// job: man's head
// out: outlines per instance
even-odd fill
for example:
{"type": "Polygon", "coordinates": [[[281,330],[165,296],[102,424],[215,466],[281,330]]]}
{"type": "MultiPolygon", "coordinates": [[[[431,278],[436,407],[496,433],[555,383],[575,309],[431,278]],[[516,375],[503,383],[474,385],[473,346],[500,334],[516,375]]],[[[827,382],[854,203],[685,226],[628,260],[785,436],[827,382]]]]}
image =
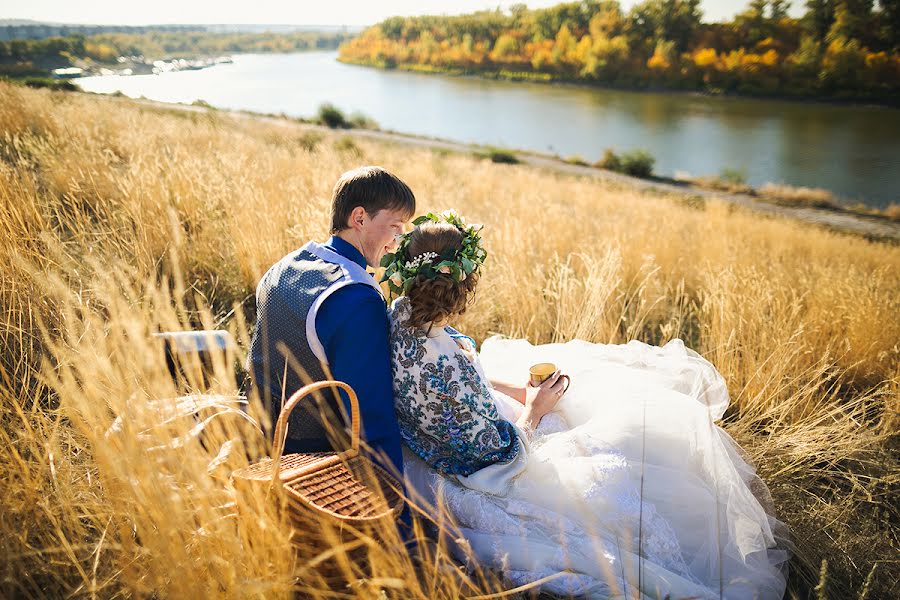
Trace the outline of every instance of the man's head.
{"type": "Polygon", "coordinates": [[[366,166],[349,171],[343,174],[334,186],[332,200],[332,219],[331,232],[352,244],[361,252],[369,266],[377,267],[383,255],[394,248],[396,235],[403,233],[404,226],[415,213],[415,198],[409,187],[398,178],[380,167],[366,166]]]}

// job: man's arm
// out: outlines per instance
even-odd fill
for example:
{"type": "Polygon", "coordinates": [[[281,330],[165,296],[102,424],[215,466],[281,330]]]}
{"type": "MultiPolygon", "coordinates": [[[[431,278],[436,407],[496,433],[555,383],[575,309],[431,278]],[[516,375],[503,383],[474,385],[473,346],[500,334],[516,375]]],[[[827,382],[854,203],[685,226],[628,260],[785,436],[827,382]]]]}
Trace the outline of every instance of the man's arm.
{"type": "MultiPolygon", "coordinates": [[[[372,289],[360,284],[352,284],[338,290],[323,303],[316,318],[316,329],[325,351],[333,377],[350,385],[356,392],[359,400],[363,437],[376,453],[384,453],[402,475],[402,458],[400,434],[394,411],[392,376],[389,349],[389,323],[384,302],[372,289]]],[[[349,415],[349,401],[342,392],[345,406],[349,415]]]]}

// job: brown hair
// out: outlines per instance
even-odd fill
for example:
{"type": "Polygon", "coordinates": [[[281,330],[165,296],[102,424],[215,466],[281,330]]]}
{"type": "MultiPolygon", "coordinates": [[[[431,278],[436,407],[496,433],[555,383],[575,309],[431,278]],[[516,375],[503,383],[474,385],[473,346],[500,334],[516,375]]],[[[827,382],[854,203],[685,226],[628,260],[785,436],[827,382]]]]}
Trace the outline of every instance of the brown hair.
{"type": "MultiPolygon", "coordinates": [[[[455,281],[451,275],[439,274],[435,279],[430,279],[424,275],[417,275],[411,287],[406,294],[410,299],[411,313],[406,322],[408,326],[424,329],[433,322],[463,314],[468,306],[474,298],[474,293],[479,277],[478,272],[473,272],[460,282],[455,281]]],[[[456,226],[446,223],[428,222],[416,227],[411,233],[404,260],[410,260],[427,252],[432,252],[440,255],[449,249],[458,250],[462,247],[463,234],[456,226]]]]}
{"type": "Polygon", "coordinates": [[[370,216],[375,216],[381,209],[402,210],[410,217],[415,213],[415,198],[409,187],[397,177],[379,166],[365,166],[343,173],[333,188],[331,233],[337,233],[348,228],[348,220],[353,209],[358,206],[363,207],[370,216]]]}

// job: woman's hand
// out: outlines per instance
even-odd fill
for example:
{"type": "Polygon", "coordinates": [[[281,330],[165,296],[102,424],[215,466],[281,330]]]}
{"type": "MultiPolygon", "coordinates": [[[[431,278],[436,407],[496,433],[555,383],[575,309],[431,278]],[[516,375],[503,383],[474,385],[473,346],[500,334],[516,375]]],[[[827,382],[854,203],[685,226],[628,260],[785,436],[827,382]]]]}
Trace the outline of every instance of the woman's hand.
{"type": "Polygon", "coordinates": [[[532,429],[536,428],[542,417],[549,412],[553,410],[561,398],[565,389],[566,378],[562,376],[562,372],[558,370],[538,386],[526,385],[525,390],[524,411],[517,421],[518,425],[532,429]]]}

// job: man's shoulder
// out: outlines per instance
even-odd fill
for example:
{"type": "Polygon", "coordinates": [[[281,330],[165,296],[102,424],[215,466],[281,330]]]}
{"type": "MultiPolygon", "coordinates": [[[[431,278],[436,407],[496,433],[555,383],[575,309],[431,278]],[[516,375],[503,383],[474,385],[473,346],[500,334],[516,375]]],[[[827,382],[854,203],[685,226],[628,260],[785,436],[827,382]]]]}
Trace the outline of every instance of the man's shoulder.
{"type": "Polygon", "coordinates": [[[359,283],[350,283],[341,287],[325,298],[318,310],[316,317],[316,328],[324,344],[328,347],[328,340],[355,338],[362,332],[368,332],[365,338],[371,340],[376,339],[375,333],[383,330],[386,336],[389,329],[387,310],[381,295],[371,286],[359,283]]]}
{"type": "Polygon", "coordinates": [[[327,298],[323,301],[323,307],[328,306],[330,307],[340,305],[346,309],[369,307],[374,308],[376,307],[387,316],[387,308],[385,304],[384,298],[373,286],[359,282],[350,282],[336,290],[327,298]]]}
{"type": "Polygon", "coordinates": [[[293,285],[297,279],[308,273],[321,274],[333,277],[341,272],[341,266],[323,260],[309,252],[304,246],[287,254],[273,264],[262,276],[258,285],[258,289],[272,289],[287,285],[293,285]]]}

